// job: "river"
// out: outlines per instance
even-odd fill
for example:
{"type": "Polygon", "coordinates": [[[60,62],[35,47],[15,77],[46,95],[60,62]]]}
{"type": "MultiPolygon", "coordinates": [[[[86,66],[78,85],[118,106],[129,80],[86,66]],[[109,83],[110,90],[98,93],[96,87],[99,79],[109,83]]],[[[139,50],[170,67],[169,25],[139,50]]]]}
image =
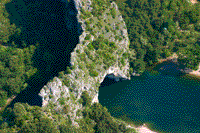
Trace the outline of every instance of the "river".
{"type": "MultiPolygon", "coordinates": [[[[109,80],[105,80],[102,84],[99,90],[99,101],[102,105],[107,107],[112,116],[125,120],[130,121],[137,125],[138,124],[146,123],[149,128],[158,132],[181,133],[200,133],[200,99],[199,101],[200,88],[199,79],[188,75],[181,75],[174,69],[164,69],[167,71],[160,70],[155,67],[145,71],[141,76],[136,77],[132,77],[131,80],[126,80],[108,85],[110,84],[109,80]]],[[[167,64],[168,68],[171,64],[167,64]]]]}

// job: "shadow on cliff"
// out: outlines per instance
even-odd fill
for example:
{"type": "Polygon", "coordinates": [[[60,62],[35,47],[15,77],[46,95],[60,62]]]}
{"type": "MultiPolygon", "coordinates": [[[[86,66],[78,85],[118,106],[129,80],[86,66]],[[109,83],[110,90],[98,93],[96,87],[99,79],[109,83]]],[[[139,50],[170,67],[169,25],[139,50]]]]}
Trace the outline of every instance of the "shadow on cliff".
{"type": "Polygon", "coordinates": [[[6,4],[6,9],[10,15],[9,18],[12,24],[13,22],[17,27],[21,27],[21,33],[19,37],[11,37],[10,40],[15,42],[18,48],[23,48],[32,45],[39,44],[32,58],[34,66],[39,71],[29,79],[27,79],[28,87],[24,90],[11,102],[10,106],[13,107],[14,103],[19,102],[23,102],[32,105],[42,106],[42,98],[38,94],[44,85],[55,76],[58,76],[58,72],[65,71],[67,66],[70,66],[70,55],[73,50],[79,42],[79,36],[83,33],[80,24],[78,23],[77,16],[78,11],[76,10],[74,1],[66,2],[59,0],[50,1],[48,0],[33,0],[14,0],[10,3],[6,4]],[[26,46],[22,45],[26,43],[26,46]]]}

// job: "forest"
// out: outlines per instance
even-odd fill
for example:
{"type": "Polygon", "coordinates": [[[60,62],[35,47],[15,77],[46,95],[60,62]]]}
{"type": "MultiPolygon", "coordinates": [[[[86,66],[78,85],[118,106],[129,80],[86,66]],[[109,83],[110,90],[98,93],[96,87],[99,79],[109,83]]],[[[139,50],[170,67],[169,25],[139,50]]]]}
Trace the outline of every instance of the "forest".
{"type": "MultiPolygon", "coordinates": [[[[70,73],[71,65],[65,66],[61,64],[69,64],[69,54],[78,42],[78,26],[72,31],[68,29],[64,30],[66,24],[63,18],[65,5],[60,1],[54,4],[56,10],[43,2],[38,1],[32,2],[29,1],[20,3],[18,0],[1,0],[0,3],[0,57],[0,107],[5,106],[8,99],[19,94],[24,90],[28,88],[40,88],[60,72],[70,73]],[[48,9],[52,11],[52,16],[55,14],[62,14],[55,20],[50,20],[45,17],[49,13],[48,9]],[[67,43],[65,40],[66,38],[71,38],[67,43]],[[51,26],[46,24],[51,22],[51,26]],[[54,37],[49,37],[52,33],[54,37]],[[45,9],[41,12],[39,9],[45,9]],[[43,63],[41,68],[41,61],[43,63]],[[18,5],[17,9],[15,5],[18,5]],[[58,23],[61,25],[56,25],[58,23]]],[[[198,68],[200,60],[200,45],[200,9],[200,3],[193,4],[185,0],[144,0],[140,1],[136,0],[112,0],[116,2],[126,24],[130,41],[130,50],[136,51],[136,59],[130,58],[130,74],[134,71],[140,73],[144,72],[145,68],[155,63],[159,60],[170,56],[175,52],[178,56],[178,60],[183,66],[194,70],[198,68]]],[[[64,133],[67,132],[113,132],[130,132],[123,123],[119,124],[113,120],[106,108],[99,104],[95,104],[91,105],[91,101],[87,93],[83,93],[81,102],[85,108],[81,112],[84,117],[77,123],[81,123],[79,129],[74,128],[71,124],[70,119],[62,119],[68,109],[64,110],[59,114],[53,111],[49,114],[53,115],[53,119],[47,117],[42,108],[36,105],[32,106],[26,103],[15,103],[13,108],[8,108],[0,110],[0,132],[52,132],[64,133]],[[4,117],[9,117],[8,122],[4,122],[4,117]]],[[[109,48],[104,44],[99,45],[98,41],[88,46],[88,50],[106,48],[111,51],[115,48],[115,44],[111,43],[109,48]]],[[[113,63],[114,59],[111,55],[102,54],[105,58],[106,67],[113,63]],[[109,56],[110,62],[106,60],[109,56]]],[[[89,72],[94,77],[99,74],[95,71],[89,72]]],[[[93,10],[92,13],[98,16],[99,11],[93,10]]],[[[115,11],[111,9],[111,15],[115,18],[115,11]]],[[[90,16],[90,13],[85,13],[82,17],[90,16]]],[[[104,7],[98,7],[99,10],[104,10],[104,7]]],[[[78,23],[75,18],[73,23],[78,23]]],[[[90,38],[88,35],[86,39],[90,38]]]]}
{"type": "Polygon", "coordinates": [[[185,67],[190,68],[194,70],[198,68],[200,56],[198,55],[200,49],[199,45],[200,43],[199,36],[200,16],[199,3],[193,4],[189,1],[185,0],[148,0],[139,1],[135,0],[128,1],[122,0],[114,0],[118,5],[119,9],[122,14],[127,26],[128,31],[128,35],[131,43],[129,48],[135,50],[137,54],[136,56],[136,60],[130,62],[131,67],[132,67],[131,71],[135,70],[139,73],[142,73],[145,69],[145,67],[157,62],[159,58],[162,59],[170,56],[174,53],[178,54],[178,60],[184,68],[185,67]]]}

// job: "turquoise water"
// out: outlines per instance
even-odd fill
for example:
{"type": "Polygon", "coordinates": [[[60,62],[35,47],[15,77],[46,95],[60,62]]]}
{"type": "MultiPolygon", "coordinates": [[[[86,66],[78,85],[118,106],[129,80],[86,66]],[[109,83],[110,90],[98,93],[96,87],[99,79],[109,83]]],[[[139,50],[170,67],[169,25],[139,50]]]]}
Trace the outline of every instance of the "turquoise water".
{"type": "Polygon", "coordinates": [[[151,71],[147,71],[139,77],[134,77],[129,81],[127,80],[113,84],[108,86],[100,87],[99,96],[99,101],[102,105],[107,107],[112,116],[118,117],[118,118],[126,116],[133,121],[137,122],[138,121],[145,123],[151,123],[151,126],[159,131],[176,133],[200,133],[200,96],[200,85],[198,80],[191,79],[184,76],[167,75],[157,71],[157,74],[151,72],[151,71]]]}

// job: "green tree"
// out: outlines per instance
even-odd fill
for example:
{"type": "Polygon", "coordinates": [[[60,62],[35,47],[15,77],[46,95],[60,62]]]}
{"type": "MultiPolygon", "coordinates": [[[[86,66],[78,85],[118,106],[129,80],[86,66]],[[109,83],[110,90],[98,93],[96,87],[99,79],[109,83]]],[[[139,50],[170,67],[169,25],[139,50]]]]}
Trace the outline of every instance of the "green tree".
{"type": "Polygon", "coordinates": [[[92,101],[92,100],[87,91],[84,91],[81,96],[83,106],[90,106],[92,101]]]}

